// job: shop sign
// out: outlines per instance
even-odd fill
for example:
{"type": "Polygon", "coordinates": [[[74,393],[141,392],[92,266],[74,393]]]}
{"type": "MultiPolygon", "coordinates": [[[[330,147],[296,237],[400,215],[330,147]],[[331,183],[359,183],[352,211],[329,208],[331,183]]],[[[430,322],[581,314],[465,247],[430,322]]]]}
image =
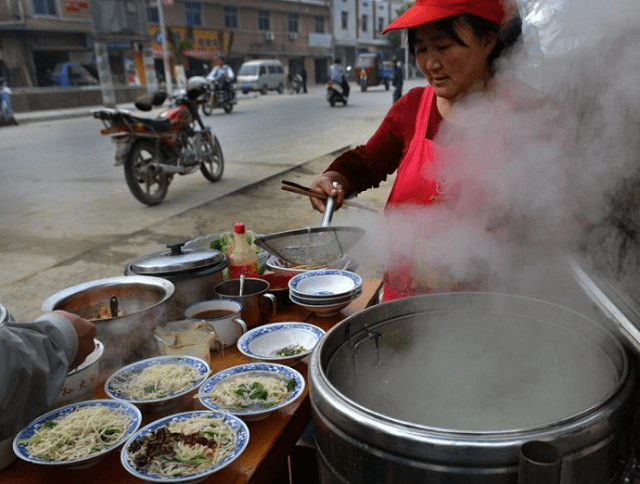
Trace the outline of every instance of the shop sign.
{"type": "Polygon", "coordinates": [[[64,0],[62,1],[64,11],[68,13],[72,13],[87,12],[88,10],[88,0],[64,0]]]}

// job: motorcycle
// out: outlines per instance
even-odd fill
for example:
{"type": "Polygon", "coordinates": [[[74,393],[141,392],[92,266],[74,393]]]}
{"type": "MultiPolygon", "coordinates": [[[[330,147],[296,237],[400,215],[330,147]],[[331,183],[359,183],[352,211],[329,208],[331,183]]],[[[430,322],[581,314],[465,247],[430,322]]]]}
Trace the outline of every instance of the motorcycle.
{"type": "MultiPolygon", "coordinates": [[[[202,84],[193,87],[188,84],[187,90],[178,91],[173,98],[174,102],[167,110],[163,110],[155,119],[135,116],[126,110],[114,109],[104,109],[92,111],[94,118],[101,120],[105,127],[100,131],[104,135],[109,135],[116,145],[115,166],[123,165],[126,182],[133,196],[142,203],[151,206],[160,204],[165,198],[169,185],[175,174],[184,175],[192,173],[198,170],[212,183],[221,179],[224,167],[224,160],[220,143],[209,127],[204,125],[198,113],[198,98],[205,92],[202,84]]],[[[167,92],[157,91],[153,95],[141,96],[134,104],[140,111],[148,111],[163,104],[167,97],[167,92]]]]}
{"type": "Polygon", "coordinates": [[[212,81],[200,76],[194,76],[189,79],[190,82],[203,83],[204,91],[198,101],[202,106],[202,112],[207,116],[211,115],[214,109],[221,108],[227,113],[231,113],[235,104],[237,104],[236,92],[233,86],[229,85],[226,89],[221,80],[212,81]]]}
{"type": "Polygon", "coordinates": [[[342,85],[336,82],[330,80],[327,84],[327,94],[326,92],[327,100],[332,108],[338,102],[342,102],[345,107],[347,105],[348,95],[344,93],[344,89],[342,85]]]}
{"type": "Polygon", "coordinates": [[[294,75],[290,83],[289,88],[289,93],[292,94],[294,93],[299,94],[302,88],[303,81],[302,78],[301,74],[297,73],[299,74],[294,75]]]}

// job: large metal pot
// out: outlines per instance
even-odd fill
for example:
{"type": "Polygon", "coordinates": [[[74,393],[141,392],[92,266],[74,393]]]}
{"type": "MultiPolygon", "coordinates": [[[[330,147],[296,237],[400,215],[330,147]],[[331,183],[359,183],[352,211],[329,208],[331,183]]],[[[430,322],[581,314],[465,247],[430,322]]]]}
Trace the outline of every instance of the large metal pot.
{"type": "Polygon", "coordinates": [[[184,248],[185,243],[166,244],[170,250],[150,254],[137,258],[128,265],[125,270],[125,275],[144,275],[164,278],[172,282],[175,287],[175,293],[170,303],[168,320],[178,320],[183,319],[183,311],[190,304],[201,300],[212,299],[216,297],[214,289],[217,284],[223,280],[223,271],[230,264],[225,253],[216,250],[196,249],[184,248]]]}
{"type": "Polygon", "coordinates": [[[158,347],[153,333],[157,326],[166,324],[170,298],[174,295],[174,284],[162,278],[146,276],[122,276],[96,280],[76,285],[63,290],[49,297],[42,305],[42,310],[46,312],[57,310],[64,310],[94,321],[96,325],[96,338],[103,342],[105,348],[103,356],[100,361],[100,373],[104,374],[131,362],[158,354],[158,347]],[[99,320],[99,310],[110,307],[110,301],[114,296],[117,300],[117,316],[99,320]]]}
{"type": "Polygon", "coordinates": [[[1,303],[0,305],[0,325],[7,323],[5,322],[13,321],[13,319],[11,315],[1,303]]]}
{"type": "Polygon", "coordinates": [[[524,443],[535,441],[551,442],[562,454],[562,484],[602,484],[615,482],[630,455],[631,425],[634,410],[636,371],[619,340],[592,320],[560,306],[524,297],[483,293],[452,293],[411,297],[375,306],[349,317],[331,329],[313,351],[309,367],[310,389],[322,483],[362,483],[437,482],[441,484],[513,484],[517,483],[520,450],[524,443]]]}

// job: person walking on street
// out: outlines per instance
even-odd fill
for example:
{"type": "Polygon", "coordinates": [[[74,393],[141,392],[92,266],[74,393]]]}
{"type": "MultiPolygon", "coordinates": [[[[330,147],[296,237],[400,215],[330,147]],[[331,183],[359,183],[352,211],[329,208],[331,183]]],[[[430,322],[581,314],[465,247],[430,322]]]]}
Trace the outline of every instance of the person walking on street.
{"type": "Polygon", "coordinates": [[[403,81],[403,72],[401,66],[399,66],[398,61],[395,56],[393,59],[393,77],[392,84],[395,88],[393,94],[393,104],[397,101],[402,97],[403,81]]]}
{"type": "Polygon", "coordinates": [[[307,93],[307,72],[305,68],[303,66],[302,69],[300,71],[300,75],[302,79],[302,85],[303,93],[307,93]]]}

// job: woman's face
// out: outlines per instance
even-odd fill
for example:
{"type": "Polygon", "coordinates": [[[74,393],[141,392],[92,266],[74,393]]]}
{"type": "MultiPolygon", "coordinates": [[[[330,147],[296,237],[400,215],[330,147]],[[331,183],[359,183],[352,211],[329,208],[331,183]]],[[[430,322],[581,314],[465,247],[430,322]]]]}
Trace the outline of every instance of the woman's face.
{"type": "Polygon", "coordinates": [[[424,24],[416,28],[415,54],[418,66],[425,75],[438,97],[454,101],[462,98],[471,91],[484,85],[491,75],[488,58],[496,42],[496,35],[490,34],[482,38],[477,37],[469,24],[462,19],[458,19],[454,25],[458,36],[467,45],[462,45],[446,34],[433,23],[424,24]]]}

